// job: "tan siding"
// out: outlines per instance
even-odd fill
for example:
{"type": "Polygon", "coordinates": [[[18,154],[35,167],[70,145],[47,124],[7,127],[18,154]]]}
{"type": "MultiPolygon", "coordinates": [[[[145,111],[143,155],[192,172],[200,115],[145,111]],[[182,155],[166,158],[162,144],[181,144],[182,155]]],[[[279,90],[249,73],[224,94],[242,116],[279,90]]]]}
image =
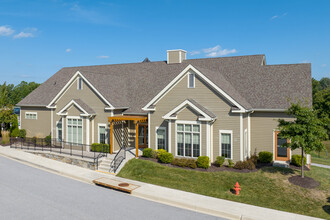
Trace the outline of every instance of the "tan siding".
{"type": "MultiPolygon", "coordinates": [[[[156,111],[150,115],[151,119],[151,130],[150,134],[151,146],[155,146],[155,127],[163,125],[167,126],[167,122],[162,117],[190,97],[217,115],[217,119],[214,123],[213,128],[213,159],[219,155],[219,130],[233,130],[233,151],[234,161],[239,160],[240,144],[240,121],[239,114],[230,114],[231,105],[204,83],[196,76],[195,89],[187,88],[187,75],[182,80],[175,85],[165,96],[156,103],[156,111]]],[[[172,152],[175,152],[175,127],[173,122],[172,125],[172,135],[171,139],[172,145],[172,152]]],[[[206,138],[206,126],[202,126],[203,133],[202,138],[206,138]]],[[[202,152],[206,152],[206,143],[202,143],[202,152]]],[[[189,120],[196,120],[196,115],[190,115],[193,117],[189,120]]],[[[181,117],[180,112],[178,117],[181,117]]]]}
{"type": "Polygon", "coordinates": [[[51,112],[50,110],[46,108],[28,107],[21,107],[21,128],[26,130],[27,134],[26,133],[27,137],[38,137],[42,138],[45,137],[50,134],[51,130],[51,112]],[[28,112],[36,112],[37,114],[37,120],[31,119],[25,119],[25,113],[28,112]]]}
{"type": "Polygon", "coordinates": [[[188,108],[184,108],[179,114],[178,112],[177,120],[190,120],[197,121],[198,117],[198,116],[190,107],[186,107],[188,108]]]}
{"type": "Polygon", "coordinates": [[[293,120],[295,119],[289,116],[288,116],[284,113],[275,113],[259,112],[255,112],[251,114],[251,154],[255,153],[254,152],[258,153],[261,151],[268,151],[274,153],[274,130],[277,128],[278,124],[278,119],[293,120]]]}
{"type": "MultiPolygon", "coordinates": [[[[73,99],[80,99],[93,109],[96,113],[96,115],[90,122],[90,130],[89,134],[85,133],[87,132],[86,127],[87,129],[85,117],[80,117],[83,118],[84,134],[84,138],[83,143],[86,143],[86,136],[89,135],[90,144],[94,143],[93,142],[92,137],[92,127],[94,122],[94,142],[98,141],[98,123],[108,124],[107,116],[108,117],[112,116],[110,111],[105,111],[104,109],[106,105],[100,98],[97,94],[93,92],[91,88],[83,81],[83,90],[77,90],[77,80],[75,80],[65,93],[56,101],[56,109],[54,113],[54,136],[55,134],[55,128],[56,124],[55,121],[58,121],[61,117],[56,114],[58,112],[64,107],[73,99]]],[[[80,112],[76,111],[74,112],[70,110],[67,116],[80,116],[80,112]]],[[[63,128],[63,139],[66,140],[66,123],[64,119],[63,128]]],[[[111,141],[108,135],[108,143],[111,141]]],[[[109,129],[107,129],[107,130],[109,134],[109,129]]]]}

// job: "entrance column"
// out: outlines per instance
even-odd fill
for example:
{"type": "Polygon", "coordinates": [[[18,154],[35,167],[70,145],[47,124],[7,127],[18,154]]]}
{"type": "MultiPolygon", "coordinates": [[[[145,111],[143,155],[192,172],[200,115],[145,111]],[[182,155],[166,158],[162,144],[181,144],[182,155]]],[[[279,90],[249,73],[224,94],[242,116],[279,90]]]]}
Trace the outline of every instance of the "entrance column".
{"type": "Polygon", "coordinates": [[[113,120],[111,120],[110,125],[110,154],[114,153],[113,152],[113,120]]]}
{"type": "Polygon", "coordinates": [[[139,131],[138,125],[138,121],[134,121],[135,123],[135,132],[136,130],[135,139],[136,153],[136,157],[138,157],[138,129],[139,131]]]}

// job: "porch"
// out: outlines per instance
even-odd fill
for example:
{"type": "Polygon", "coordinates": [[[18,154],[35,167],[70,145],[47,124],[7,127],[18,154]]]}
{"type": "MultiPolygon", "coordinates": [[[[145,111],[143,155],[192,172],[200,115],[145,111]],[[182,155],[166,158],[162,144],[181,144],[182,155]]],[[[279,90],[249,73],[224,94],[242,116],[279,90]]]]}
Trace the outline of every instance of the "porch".
{"type": "Polygon", "coordinates": [[[135,130],[135,157],[138,157],[139,148],[147,148],[148,146],[148,117],[146,116],[133,116],[118,115],[120,116],[116,116],[108,117],[108,121],[110,125],[110,154],[112,154],[114,150],[114,123],[123,123],[127,121],[132,122],[133,122],[135,130]]]}

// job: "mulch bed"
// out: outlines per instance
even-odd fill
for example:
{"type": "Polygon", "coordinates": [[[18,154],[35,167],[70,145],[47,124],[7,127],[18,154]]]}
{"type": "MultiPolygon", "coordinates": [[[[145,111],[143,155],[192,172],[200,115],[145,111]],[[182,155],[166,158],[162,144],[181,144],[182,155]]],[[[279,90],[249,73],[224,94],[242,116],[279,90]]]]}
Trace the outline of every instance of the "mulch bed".
{"type": "MultiPolygon", "coordinates": [[[[156,159],[152,158],[148,158],[140,156],[138,157],[140,158],[138,159],[151,161],[159,164],[163,166],[171,167],[175,168],[179,168],[187,170],[192,170],[204,172],[214,172],[227,171],[232,172],[245,173],[256,172],[260,169],[266,165],[255,168],[257,169],[251,170],[245,169],[241,170],[232,168],[228,168],[230,167],[224,165],[221,167],[216,166],[213,164],[207,169],[200,168],[192,169],[194,168],[176,166],[171,164],[167,164],[161,163],[156,159]]],[[[269,166],[271,166],[271,164],[266,164],[269,166]]]]}
{"type": "Polygon", "coordinates": [[[288,178],[289,182],[295,185],[297,185],[301,187],[306,188],[312,189],[317,187],[321,184],[320,183],[316,181],[312,178],[308,177],[301,178],[301,176],[293,176],[288,178]]]}

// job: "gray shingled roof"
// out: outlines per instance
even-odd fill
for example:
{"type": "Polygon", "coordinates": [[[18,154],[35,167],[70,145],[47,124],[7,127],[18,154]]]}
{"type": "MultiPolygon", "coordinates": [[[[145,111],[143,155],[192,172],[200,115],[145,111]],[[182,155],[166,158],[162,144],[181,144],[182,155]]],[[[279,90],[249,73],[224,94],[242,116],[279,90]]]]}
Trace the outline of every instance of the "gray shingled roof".
{"type": "Polygon", "coordinates": [[[216,115],[205,107],[200,104],[193,99],[186,99],[189,101],[193,104],[198,108],[203,111],[203,112],[209,116],[211,117],[209,118],[215,119],[216,117],[216,115]]]}
{"type": "Polygon", "coordinates": [[[164,61],[138,63],[75,67],[63,68],[41,85],[18,104],[22,106],[37,105],[44,106],[48,105],[75,73],[79,70],[98,91],[115,107],[130,107],[125,113],[143,113],[142,108],[181,72],[185,68],[190,64],[200,71],[208,78],[240,104],[247,109],[255,108],[276,109],[283,109],[287,108],[289,104],[288,99],[293,100],[307,98],[311,100],[311,64],[274,65],[261,65],[264,59],[264,55],[252,55],[247,56],[195,59],[184,60],[181,64],[168,64],[164,61]]]}
{"type": "Polygon", "coordinates": [[[93,109],[80,99],[74,99],[75,102],[84,109],[87,113],[91,115],[95,115],[96,113],[93,109]]]}

